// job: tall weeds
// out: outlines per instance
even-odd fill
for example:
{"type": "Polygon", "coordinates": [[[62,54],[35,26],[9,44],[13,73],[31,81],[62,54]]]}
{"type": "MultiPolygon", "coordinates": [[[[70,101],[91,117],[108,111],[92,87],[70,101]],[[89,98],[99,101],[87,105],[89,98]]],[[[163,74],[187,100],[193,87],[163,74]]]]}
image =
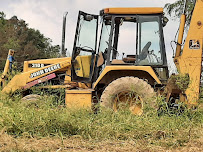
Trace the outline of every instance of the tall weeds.
{"type": "Polygon", "coordinates": [[[169,146],[183,145],[184,143],[188,142],[192,139],[197,139],[202,136],[203,114],[202,109],[194,111],[187,110],[180,115],[166,115],[158,116],[156,111],[151,110],[151,109],[141,116],[132,115],[129,111],[123,111],[121,110],[116,113],[110,110],[102,109],[96,115],[89,109],[72,109],[53,103],[53,97],[49,96],[45,96],[39,101],[37,101],[40,106],[23,106],[19,98],[8,98],[1,95],[0,102],[0,130],[6,127],[6,132],[17,137],[22,136],[38,137],[55,136],[63,137],[78,136],[85,139],[106,140],[106,139],[123,140],[141,140],[151,144],[169,146]]]}

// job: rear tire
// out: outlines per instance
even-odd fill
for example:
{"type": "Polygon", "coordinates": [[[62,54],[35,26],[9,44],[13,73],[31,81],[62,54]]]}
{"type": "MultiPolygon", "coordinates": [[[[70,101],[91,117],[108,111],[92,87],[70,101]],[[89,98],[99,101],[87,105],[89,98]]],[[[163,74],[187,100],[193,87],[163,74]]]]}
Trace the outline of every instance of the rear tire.
{"type": "Polygon", "coordinates": [[[147,82],[143,80],[136,77],[123,77],[115,80],[108,85],[103,92],[100,99],[101,103],[99,104],[103,107],[111,108],[115,111],[116,111],[122,108],[129,108],[129,109],[132,113],[136,115],[140,115],[143,113],[144,105],[148,104],[151,107],[155,108],[156,106],[156,102],[152,97],[155,95],[154,90],[147,82]]]}

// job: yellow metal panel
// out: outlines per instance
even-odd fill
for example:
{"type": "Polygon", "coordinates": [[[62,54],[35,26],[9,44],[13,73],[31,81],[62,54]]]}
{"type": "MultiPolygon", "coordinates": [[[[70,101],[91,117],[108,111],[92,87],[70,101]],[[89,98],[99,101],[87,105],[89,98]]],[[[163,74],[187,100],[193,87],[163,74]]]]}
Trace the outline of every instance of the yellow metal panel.
{"type": "Polygon", "coordinates": [[[26,72],[13,76],[15,77],[3,88],[2,92],[5,93],[13,92],[17,90],[18,89],[20,89],[26,85],[27,83],[35,80],[45,76],[61,69],[66,68],[71,65],[71,61],[70,60],[66,60],[66,61],[61,62],[47,66],[26,72]]]}
{"type": "Polygon", "coordinates": [[[38,88],[45,88],[54,89],[67,88],[71,88],[71,85],[45,85],[47,86],[42,86],[38,88]]]}
{"type": "Polygon", "coordinates": [[[200,1],[196,1],[196,4],[190,24],[190,27],[188,33],[183,50],[181,56],[177,57],[175,63],[178,69],[179,73],[185,74],[189,74],[190,79],[190,83],[188,88],[185,93],[186,93],[187,97],[187,102],[190,104],[194,104],[198,101],[199,97],[200,81],[201,70],[203,45],[203,15],[199,15],[203,13],[203,1],[199,0],[200,1]],[[189,48],[191,41],[192,40],[193,40],[197,42],[198,39],[199,43],[199,49],[198,47],[193,49],[189,48]]]}
{"type": "Polygon", "coordinates": [[[104,9],[104,13],[107,14],[162,14],[163,12],[163,8],[149,7],[142,8],[140,7],[138,8],[108,8],[104,9]]]}
{"type": "Polygon", "coordinates": [[[110,71],[115,70],[119,70],[117,71],[122,70],[139,70],[144,71],[150,74],[155,80],[158,84],[162,84],[161,83],[159,79],[153,70],[150,66],[106,66],[104,70],[102,72],[97,80],[94,84],[94,89],[96,86],[105,75],[110,71]]]}
{"type": "Polygon", "coordinates": [[[70,65],[67,69],[65,77],[64,84],[70,83],[71,81],[71,67],[70,65]]]}
{"type": "MultiPolygon", "coordinates": [[[[178,41],[176,41],[180,44],[182,44],[182,42],[184,31],[186,19],[186,17],[184,14],[182,15],[181,16],[179,30],[178,41]]],[[[181,47],[181,45],[177,45],[176,49],[175,58],[174,60],[176,60],[176,57],[180,56],[181,50],[182,45],[181,47]]]]}
{"type": "Polygon", "coordinates": [[[89,89],[85,89],[83,90],[66,90],[66,95],[65,100],[66,98],[66,103],[67,107],[76,108],[91,108],[92,95],[92,91],[94,91],[89,89]]]}
{"type": "MultiPolygon", "coordinates": [[[[25,72],[29,71],[28,68],[28,61],[24,61],[23,72],[25,72]]],[[[33,70],[33,69],[32,68],[32,70],[33,70]]]]}
{"type": "Polygon", "coordinates": [[[86,83],[78,82],[79,89],[80,88],[86,89],[91,88],[91,83],[86,83]]]}
{"type": "MultiPolygon", "coordinates": [[[[70,61],[71,59],[71,57],[62,57],[60,58],[56,58],[44,59],[34,60],[24,61],[24,67],[23,72],[27,72],[33,70],[38,69],[40,68],[28,67],[29,64],[31,64],[32,67],[32,65],[33,64],[46,64],[44,65],[48,64],[49,65],[65,61],[70,61]]],[[[64,69],[60,69],[62,70],[58,70],[60,71],[64,71],[64,69]]]]}
{"type": "Polygon", "coordinates": [[[45,64],[56,63],[69,60],[72,58],[70,57],[63,57],[59,58],[54,58],[46,59],[32,60],[26,61],[29,63],[44,63],[45,64]]]}
{"type": "Polygon", "coordinates": [[[74,67],[76,70],[76,72],[77,76],[89,78],[90,71],[91,59],[91,55],[87,55],[89,56],[78,56],[76,57],[76,61],[74,67]]]}

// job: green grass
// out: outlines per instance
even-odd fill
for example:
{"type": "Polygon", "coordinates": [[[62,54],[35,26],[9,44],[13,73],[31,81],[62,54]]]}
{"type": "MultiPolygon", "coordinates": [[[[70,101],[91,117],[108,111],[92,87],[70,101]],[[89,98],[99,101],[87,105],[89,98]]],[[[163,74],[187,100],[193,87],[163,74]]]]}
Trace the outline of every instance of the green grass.
{"type": "Polygon", "coordinates": [[[167,147],[171,147],[182,146],[192,140],[197,140],[202,136],[203,122],[203,109],[193,110],[186,110],[178,116],[175,114],[163,114],[159,117],[156,110],[149,109],[141,116],[136,116],[127,111],[120,111],[115,113],[110,110],[103,109],[95,115],[91,110],[85,109],[69,109],[60,104],[56,104],[54,96],[44,96],[42,101],[37,101],[37,105],[28,104],[26,105],[20,101],[20,97],[16,96],[12,98],[0,95],[0,130],[5,129],[7,133],[16,137],[22,136],[41,137],[53,137],[51,136],[67,137],[78,136],[84,139],[91,140],[130,140],[142,142],[148,145],[155,145],[167,147]]]}

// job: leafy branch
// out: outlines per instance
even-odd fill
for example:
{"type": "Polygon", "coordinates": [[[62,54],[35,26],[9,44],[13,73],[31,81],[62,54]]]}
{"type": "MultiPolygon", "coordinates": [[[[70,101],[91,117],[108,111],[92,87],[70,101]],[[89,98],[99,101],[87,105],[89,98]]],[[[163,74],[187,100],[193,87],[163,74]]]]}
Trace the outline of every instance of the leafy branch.
{"type": "MultiPolygon", "coordinates": [[[[186,0],[177,0],[176,2],[172,3],[167,3],[164,7],[167,14],[174,19],[180,18],[180,17],[183,13],[184,12],[184,8],[186,0]]],[[[186,6],[187,8],[185,13],[186,17],[186,24],[187,28],[189,26],[192,14],[195,4],[196,0],[187,0],[187,6],[186,6]]]]}

